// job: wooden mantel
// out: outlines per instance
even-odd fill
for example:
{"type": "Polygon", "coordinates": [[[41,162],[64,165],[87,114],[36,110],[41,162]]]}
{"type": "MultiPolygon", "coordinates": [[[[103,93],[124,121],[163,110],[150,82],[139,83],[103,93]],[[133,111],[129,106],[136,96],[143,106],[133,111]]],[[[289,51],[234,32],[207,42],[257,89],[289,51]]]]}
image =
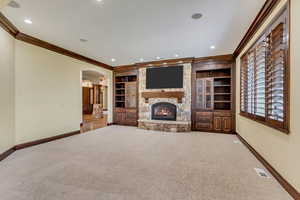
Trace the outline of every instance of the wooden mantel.
{"type": "Polygon", "coordinates": [[[145,98],[146,103],[147,103],[149,102],[149,98],[177,98],[178,103],[182,103],[182,99],[184,96],[184,92],[179,91],[167,92],[163,91],[159,91],[157,92],[142,92],[142,97],[145,98]]]}

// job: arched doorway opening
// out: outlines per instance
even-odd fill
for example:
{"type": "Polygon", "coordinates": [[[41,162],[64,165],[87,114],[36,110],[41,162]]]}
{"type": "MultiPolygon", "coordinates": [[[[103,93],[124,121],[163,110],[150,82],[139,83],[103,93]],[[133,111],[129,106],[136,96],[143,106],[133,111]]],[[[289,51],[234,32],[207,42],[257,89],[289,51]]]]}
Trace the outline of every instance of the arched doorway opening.
{"type": "Polygon", "coordinates": [[[108,106],[108,79],[102,74],[96,71],[86,70],[82,72],[82,79],[81,83],[82,93],[82,118],[81,131],[82,133],[97,129],[102,128],[107,126],[107,122],[108,112],[107,114],[108,106]]]}

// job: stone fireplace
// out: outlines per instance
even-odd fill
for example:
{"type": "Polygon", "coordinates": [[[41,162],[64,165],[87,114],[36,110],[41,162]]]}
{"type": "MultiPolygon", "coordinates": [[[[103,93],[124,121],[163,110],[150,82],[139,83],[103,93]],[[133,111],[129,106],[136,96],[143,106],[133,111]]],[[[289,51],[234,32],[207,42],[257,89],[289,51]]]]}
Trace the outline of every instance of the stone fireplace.
{"type": "Polygon", "coordinates": [[[191,129],[191,65],[191,63],[183,64],[183,88],[173,89],[146,89],[146,68],[139,68],[139,113],[138,126],[143,129],[150,130],[154,130],[172,132],[189,132],[191,129]]]}
{"type": "Polygon", "coordinates": [[[161,103],[157,103],[153,105],[152,106],[152,113],[151,111],[152,120],[163,120],[176,121],[177,111],[176,105],[166,102],[159,102],[161,103]]]}

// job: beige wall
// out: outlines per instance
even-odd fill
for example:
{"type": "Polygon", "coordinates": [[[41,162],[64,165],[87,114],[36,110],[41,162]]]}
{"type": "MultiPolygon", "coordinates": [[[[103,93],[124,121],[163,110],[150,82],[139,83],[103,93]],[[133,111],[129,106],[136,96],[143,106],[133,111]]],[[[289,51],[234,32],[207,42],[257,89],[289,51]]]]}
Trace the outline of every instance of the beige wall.
{"type": "Polygon", "coordinates": [[[11,0],[0,0],[0,9],[6,6],[11,0]]]}
{"type": "Polygon", "coordinates": [[[237,105],[236,110],[237,108],[237,132],[251,145],[286,179],[300,192],[300,115],[300,81],[299,77],[300,73],[300,58],[299,54],[300,50],[300,11],[300,0],[291,0],[291,33],[290,37],[291,41],[291,55],[290,59],[291,63],[291,85],[290,89],[291,93],[290,108],[291,108],[290,119],[290,128],[291,132],[288,136],[276,130],[265,126],[261,124],[243,117],[238,114],[240,109],[240,57],[253,43],[258,37],[262,31],[276,14],[277,14],[287,1],[288,0],[282,0],[278,6],[260,30],[247,46],[237,59],[237,93],[236,97],[237,105]]]}
{"type": "Polygon", "coordinates": [[[0,28],[0,154],[7,150],[13,146],[14,146],[15,137],[14,132],[14,48],[14,38],[10,36],[7,32],[0,28]]]}
{"type": "MultiPolygon", "coordinates": [[[[51,51],[16,40],[15,67],[15,90],[16,110],[15,115],[16,121],[15,125],[16,135],[16,144],[53,136],[73,131],[79,130],[82,117],[82,107],[81,70],[92,70],[100,72],[109,79],[109,98],[111,98],[112,92],[112,72],[56,53],[51,51]]],[[[109,109],[109,122],[111,122],[112,112],[112,105],[110,102],[109,109]]]]}

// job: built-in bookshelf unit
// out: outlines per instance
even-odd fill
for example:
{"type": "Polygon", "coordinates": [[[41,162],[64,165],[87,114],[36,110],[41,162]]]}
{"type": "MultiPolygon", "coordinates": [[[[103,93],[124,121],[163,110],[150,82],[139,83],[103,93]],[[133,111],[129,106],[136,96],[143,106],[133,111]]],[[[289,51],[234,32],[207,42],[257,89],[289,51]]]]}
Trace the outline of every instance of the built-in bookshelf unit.
{"type": "Polygon", "coordinates": [[[193,64],[192,80],[193,84],[192,95],[192,126],[193,130],[205,131],[222,132],[233,132],[234,126],[233,97],[233,90],[232,61],[228,60],[222,61],[211,61],[204,61],[198,62],[193,64]]]}
{"type": "MultiPolygon", "coordinates": [[[[130,104],[131,104],[129,99],[125,99],[128,98],[132,98],[132,94],[130,97],[130,93],[129,89],[132,88],[132,85],[136,85],[137,77],[136,75],[132,75],[128,76],[116,76],[115,81],[115,107],[118,108],[124,108],[130,106],[130,104]],[[126,105],[126,102],[129,103],[129,105],[126,105]],[[129,95],[128,93],[129,91],[129,95]]],[[[135,101],[137,100],[132,100],[135,101]]],[[[135,105],[134,107],[136,107],[135,105]]]]}
{"type": "Polygon", "coordinates": [[[196,74],[196,91],[197,105],[199,109],[210,110],[231,110],[231,93],[232,95],[231,86],[231,69],[221,69],[217,70],[197,71],[196,74]]]}
{"type": "Polygon", "coordinates": [[[115,102],[114,111],[114,122],[115,124],[126,125],[137,125],[137,106],[138,108],[137,101],[138,103],[137,97],[138,99],[137,91],[138,87],[137,86],[137,73],[136,71],[130,72],[115,73],[114,88],[115,86],[114,97],[114,104],[115,102]]]}

